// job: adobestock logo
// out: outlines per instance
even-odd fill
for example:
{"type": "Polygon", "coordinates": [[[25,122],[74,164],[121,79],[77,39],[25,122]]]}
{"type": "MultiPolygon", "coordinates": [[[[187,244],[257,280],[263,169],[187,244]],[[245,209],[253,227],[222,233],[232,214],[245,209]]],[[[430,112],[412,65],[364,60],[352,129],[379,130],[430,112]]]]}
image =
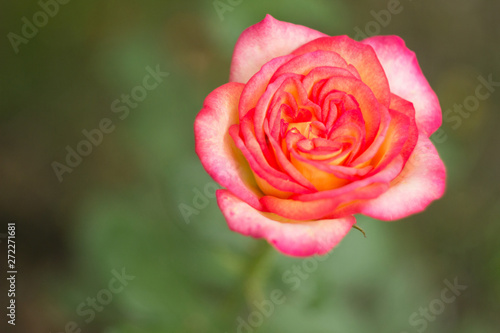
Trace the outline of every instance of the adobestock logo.
{"type": "Polygon", "coordinates": [[[224,19],[224,13],[227,12],[232,12],[237,5],[238,7],[241,3],[242,5],[243,0],[227,0],[223,1],[219,0],[214,0],[213,3],[214,8],[222,22],[224,19]]]}
{"type": "Polygon", "coordinates": [[[123,292],[126,286],[137,277],[127,274],[124,267],[119,271],[114,269],[110,272],[113,276],[109,281],[106,287],[98,291],[94,297],[87,297],[85,301],[79,304],[76,309],[76,314],[80,317],[85,317],[84,323],[79,323],[76,321],[69,321],[64,325],[64,329],[54,333],[81,333],[85,331],[82,327],[84,324],[88,324],[95,320],[97,313],[101,313],[113,300],[115,296],[123,292]]]}
{"type": "MultiPolygon", "coordinates": [[[[236,320],[237,324],[236,333],[252,333],[257,332],[266,319],[268,319],[274,314],[276,309],[287,301],[286,292],[283,290],[278,288],[271,291],[269,297],[262,300],[253,302],[254,308],[246,317],[239,316],[236,320]]],[[[288,285],[290,291],[295,291],[299,289],[302,283],[308,279],[318,268],[320,262],[325,262],[329,257],[331,252],[320,256],[309,257],[309,258],[302,260],[300,264],[295,264],[289,269],[283,272],[282,277],[282,282],[288,285]]]]}
{"type": "MultiPolygon", "coordinates": [[[[192,191],[194,195],[191,201],[192,206],[184,202],[178,204],[178,208],[186,224],[190,223],[191,216],[195,215],[199,215],[202,210],[209,206],[211,200],[216,199],[216,191],[222,188],[218,183],[211,181],[206,184],[203,188],[203,192],[199,189],[195,187],[192,191]]],[[[218,178],[221,183],[227,184],[231,176],[224,171],[222,171],[218,178]]]]}
{"type": "Polygon", "coordinates": [[[387,9],[383,9],[378,12],[371,10],[370,13],[375,20],[370,21],[366,23],[364,27],[364,31],[357,26],[353,29],[356,33],[354,39],[358,41],[373,36],[380,34],[382,27],[387,27],[391,22],[393,14],[394,15],[400,14],[404,8],[401,4],[399,0],[389,0],[387,4],[387,9]]]}
{"type": "Polygon", "coordinates": [[[256,301],[253,302],[255,309],[248,314],[247,320],[246,320],[240,316],[237,319],[237,333],[251,333],[256,332],[257,328],[263,324],[265,319],[270,317],[274,312],[277,305],[284,304],[286,300],[286,296],[284,296],[284,292],[279,289],[274,289],[270,295],[270,299],[265,299],[260,302],[256,301]]]}
{"type": "Polygon", "coordinates": [[[22,44],[26,44],[38,34],[40,28],[42,28],[48,24],[50,18],[55,17],[58,13],[61,5],[67,4],[71,0],[39,0],[38,4],[42,10],[35,12],[32,16],[30,21],[25,15],[21,19],[23,24],[20,31],[20,35],[10,31],[7,36],[15,53],[19,54],[19,46],[22,44]]]}
{"type": "Polygon", "coordinates": [[[192,215],[199,215],[200,211],[208,207],[211,199],[216,199],[216,191],[221,188],[218,184],[214,182],[210,182],[205,185],[203,193],[196,187],[191,190],[194,194],[192,201],[192,206],[185,203],[179,203],[178,208],[186,224],[191,223],[190,219],[192,215]]]}
{"type": "MultiPolygon", "coordinates": [[[[440,297],[434,299],[430,301],[427,307],[420,307],[418,312],[414,312],[409,316],[408,323],[419,333],[423,333],[428,327],[430,322],[434,322],[438,316],[444,312],[446,306],[456,301],[457,297],[461,295],[469,286],[459,284],[456,276],[452,284],[448,279],[443,281],[446,287],[441,290],[440,297]]],[[[403,333],[409,333],[407,332],[400,332],[403,333]]]]}
{"type": "MultiPolygon", "coordinates": [[[[108,118],[102,118],[99,122],[97,128],[90,130],[84,129],[81,132],[84,138],[76,144],[76,150],[69,145],[65,147],[66,153],[65,164],[54,160],[51,164],[53,171],[59,182],[63,182],[63,175],[71,173],[82,163],[83,157],[87,157],[93,152],[94,148],[100,145],[103,141],[104,135],[112,133],[116,127],[112,119],[108,118]]],[[[171,73],[161,71],[159,64],[154,69],[149,66],[145,69],[147,73],[143,78],[142,82],[131,89],[130,94],[122,94],[121,97],[116,99],[111,103],[110,108],[112,113],[118,114],[118,118],[122,121],[129,116],[131,109],[137,108],[147,97],[149,92],[155,90],[171,73]]]]}
{"type": "Polygon", "coordinates": [[[461,104],[454,103],[453,110],[450,108],[443,112],[443,121],[447,123],[454,123],[450,126],[455,130],[458,129],[462,124],[462,119],[468,119],[470,115],[479,109],[481,102],[487,100],[495,91],[500,85],[500,81],[494,81],[492,73],[486,78],[480,75],[476,78],[479,82],[474,91],[474,93],[464,98],[461,104]]]}

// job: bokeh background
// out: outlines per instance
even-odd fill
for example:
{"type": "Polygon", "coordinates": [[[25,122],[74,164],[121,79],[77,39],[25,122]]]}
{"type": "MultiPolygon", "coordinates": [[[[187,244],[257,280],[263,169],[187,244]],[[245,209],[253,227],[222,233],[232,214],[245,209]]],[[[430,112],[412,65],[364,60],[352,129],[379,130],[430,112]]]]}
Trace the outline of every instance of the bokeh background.
{"type": "MultiPolygon", "coordinates": [[[[208,93],[227,82],[233,47],[241,31],[270,14],[281,20],[305,25],[331,35],[347,34],[354,38],[356,26],[367,34],[397,34],[416,52],[423,71],[438,95],[444,112],[475,94],[479,75],[500,82],[500,48],[499,1],[484,0],[468,1],[401,0],[401,12],[392,16],[388,24],[377,24],[371,11],[385,10],[392,1],[262,0],[221,0],[227,11],[217,13],[213,1],[92,0],[67,2],[32,38],[19,45],[17,54],[7,36],[11,32],[21,36],[24,16],[30,21],[41,8],[37,1],[1,1],[0,85],[0,233],[6,234],[8,222],[17,221],[17,326],[6,325],[7,281],[0,278],[1,332],[226,332],[395,332],[499,333],[500,287],[500,187],[499,164],[500,86],[459,124],[443,122],[446,138],[435,144],[448,168],[447,194],[422,213],[392,224],[361,217],[358,223],[367,232],[367,238],[354,229],[324,261],[307,262],[309,272],[293,284],[282,277],[296,265],[303,268],[304,260],[287,257],[275,251],[255,257],[264,243],[230,232],[213,198],[197,199],[195,191],[213,190],[214,183],[204,171],[194,151],[193,121],[208,93]],[[60,183],[52,168],[53,161],[65,163],[67,145],[74,149],[83,138],[82,131],[96,129],[103,118],[110,118],[115,127],[60,183]],[[149,66],[170,74],[123,119],[111,110],[111,103],[141,84],[149,66]],[[134,277],[91,317],[87,298],[105,297],[114,270],[134,277]],[[253,301],[268,299],[275,288],[283,291],[286,300],[260,321],[253,301]],[[468,287],[442,310],[438,305],[442,289],[455,280],[468,287]],[[441,311],[427,320],[419,311],[430,305],[441,311]],[[187,220],[182,216],[179,206],[197,209],[187,220]],[[260,324],[244,328],[239,319],[249,322],[260,324]]],[[[2,272],[6,264],[6,240],[0,239],[2,272]]]]}

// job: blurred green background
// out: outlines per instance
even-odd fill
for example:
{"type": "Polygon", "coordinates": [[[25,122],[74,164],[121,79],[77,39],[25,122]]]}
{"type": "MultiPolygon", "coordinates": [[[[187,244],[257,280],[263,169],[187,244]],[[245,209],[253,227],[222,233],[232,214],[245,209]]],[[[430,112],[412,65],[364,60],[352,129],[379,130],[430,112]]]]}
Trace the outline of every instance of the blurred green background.
{"type": "MultiPolygon", "coordinates": [[[[0,233],[6,233],[8,221],[17,221],[17,326],[6,325],[7,280],[0,281],[1,331],[6,332],[175,332],[395,332],[499,333],[500,287],[500,187],[499,164],[500,87],[460,122],[443,122],[446,139],[435,144],[448,168],[447,194],[424,212],[393,224],[360,217],[358,223],[367,232],[367,239],[354,229],[324,261],[290,258],[273,251],[257,262],[253,259],[263,243],[229,231],[213,197],[193,204],[197,191],[212,190],[214,185],[194,153],[193,121],[208,93],[227,82],[233,47],[241,31],[270,14],[280,20],[305,25],[331,35],[347,34],[354,38],[356,26],[368,34],[396,34],[404,38],[409,48],[415,51],[423,71],[439,97],[444,112],[475,94],[479,75],[500,82],[500,26],[498,22],[500,2],[488,0],[464,1],[401,0],[401,11],[390,18],[390,22],[375,23],[375,14],[394,1],[260,0],[221,0],[227,11],[217,13],[213,1],[102,1],[86,0],[59,5],[58,13],[47,19],[34,37],[19,42],[17,54],[8,38],[10,32],[22,36],[23,16],[30,20],[42,9],[37,1],[1,1],[0,85],[0,233]],[[67,145],[74,149],[85,138],[81,131],[96,129],[103,118],[110,119],[115,128],[60,182],[51,163],[65,163],[67,145]],[[149,65],[170,74],[126,115],[113,112],[110,104],[142,83],[149,65]],[[285,301],[256,315],[255,300],[269,299],[274,289],[284,292],[285,301]],[[440,303],[442,289],[455,280],[468,287],[449,304],[440,303]],[[109,284],[123,268],[130,278],[119,292],[109,293],[109,284]],[[200,208],[187,220],[180,214],[180,204],[200,208]],[[289,282],[295,264],[307,270],[289,282]],[[93,308],[85,302],[98,297],[107,304],[93,308]],[[434,307],[428,320],[419,310],[434,307]]],[[[2,253],[6,253],[5,239],[0,238],[2,253]]]]}

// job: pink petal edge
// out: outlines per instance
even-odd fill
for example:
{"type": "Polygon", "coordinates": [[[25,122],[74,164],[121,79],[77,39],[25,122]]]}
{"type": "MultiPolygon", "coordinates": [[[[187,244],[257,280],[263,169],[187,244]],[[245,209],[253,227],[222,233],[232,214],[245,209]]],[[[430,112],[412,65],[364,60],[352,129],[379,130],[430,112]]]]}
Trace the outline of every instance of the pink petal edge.
{"type": "Polygon", "coordinates": [[[413,103],[416,111],[416,120],[419,131],[423,131],[428,137],[433,133],[441,126],[442,118],[441,108],[437,97],[421,70],[414,52],[407,48],[403,39],[397,36],[375,36],[363,40],[362,43],[369,45],[374,49],[387,76],[392,94],[393,93],[413,103]]]}
{"type": "Polygon", "coordinates": [[[440,198],[444,194],[445,188],[446,171],[443,163],[431,141],[424,135],[420,134],[417,144],[413,152],[400,175],[393,181],[390,188],[384,193],[375,199],[369,200],[361,205],[360,213],[370,216],[377,219],[389,221],[403,218],[422,211],[433,201],[440,198]]]}
{"type": "Polygon", "coordinates": [[[264,20],[244,30],[240,36],[235,46],[230,72],[230,82],[237,82],[246,83],[254,74],[258,72],[265,63],[277,57],[289,54],[302,45],[314,39],[327,36],[320,32],[303,26],[277,20],[268,14],[264,20]]]}
{"type": "Polygon", "coordinates": [[[232,139],[229,134],[229,127],[238,123],[238,108],[239,98],[243,89],[244,85],[240,83],[228,83],[214,90],[205,100],[203,108],[197,116],[194,124],[195,140],[195,150],[208,174],[221,185],[227,188],[254,207],[259,209],[263,208],[258,199],[262,194],[255,183],[251,170],[246,168],[246,164],[243,157],[239,157],[232,139]]]}
{"type": "Polygon", "coordinates": [[[315,255],[322,255],[327,253],[337,245],[348,232],[356,221],[353,216],[349,216],[337,219],[322,220],[303,222],[294,221],[282,222],[271,219],[238,198],[230,192],[226,190],[217,190],[217,197],[218,204],[226,219],[230,229],[241,234],[258,238],[264,238],[278,250],[287,255],[299,257],[305,257],[315,255]]]}

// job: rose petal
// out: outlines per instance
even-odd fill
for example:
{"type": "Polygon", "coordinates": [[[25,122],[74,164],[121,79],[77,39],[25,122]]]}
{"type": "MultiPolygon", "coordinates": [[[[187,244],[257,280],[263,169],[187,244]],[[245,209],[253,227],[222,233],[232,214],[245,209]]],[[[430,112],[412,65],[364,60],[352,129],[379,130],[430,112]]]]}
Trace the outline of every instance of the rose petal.
{"type": "Polygon", "coordinates": [[[321,91],[318,97],[320,101],[324,100],[332,91],[341,91],[351,95],[356,99],[364,119],[366,131],[366,144],[369,145],[374,141],[381,125],[381,113],[385,111],[385,106],[378,103],[376,97],[368,86],[363,82],[355,78],[349,77],[332,77],[322,86],[321,91]]]}
{"type": "Polygon", "coordinates": [[[434,200],[438,199],[444,194],[446,173],[445,167],[436,150],[432,143],[428,138],[421,134],[412,155],[406,164],[400,175],[392,182],[389,190],[377,198],[368,201],[362,205],[360,213],[382,220],[393,220],[402,218],[422,211],[434,200]]]}
{"type": "Polygon", "coordinates": [[[377,58],[376,54],[372,48],[354,40],[346,36],[336,36],[332,37],[319,38],[302,46],[292,53],[299,55],[317,50],[321,50],[337,52],[348,64],[352,64],[359,74],[363,82],[369,86],[380,103],[388,107],[390,102],[390,91],[388,82],[382,66],[377,58]]]}
{"type": "MultiPolygon", "coordinates": [[[[297,102],[301,100],[307,100],[307,94],[300,83],[302,78],[300,75],[294,74],[287,74],[280,77],[280,78],[269,85],[266,90],[257,103],[253,117],[255,138],[256,138],[264,155],[268,160],[271,165],[273,162],[271,149],[268,147],[264,131],[264,122],[270,111],[271,104],[276,94],[278,97],[281,93],[290,92],[294,95],[297,102]],[[287,91],[288,88],[292,91],[287,91]]],[[[247,141],[246,136],[244,141],[247,141]]],[[[249,115],[247,112],[247,118],[249,115]]]]}
{"type": "Polygon", "coordinates": [[[197,116],[194,124],[195,140],[195,149],[207,173],[217,182],[257,209],[262,208],[258,198],[263,195],[257,185],[250,169],[242,156],[235,147],[232,139],[228,133],[230,126],[238,123],[238,108],[239,97],[245,85],[238,83],[228,83],[218,88],[207,96],[203,108],[197,116]]]}
{"type": "Polygon", "coordinates": [[[272,59],[281,56],[289,54],[300,46],[314,39],[327,36],[321,32],[302,26],[280,21],[275,19],[270,15],[266,15],[264,20],[246,29],[241,35],[237,41],[233,55],[230,73],[230,81],[245,83],[266,63],[272,59]]]}
{"type": "Polygon", "coordinates": [[[266,90],[269,84],[270,80],[277,68],[296,56],[291,55],[280,57],[271,60],[262,67],[247,83],[241,95],[239,106],[239,110],[240,118],[243,118],[251,109],[255,108],[260,98],[266,90]]]}
{"type": "MultiPolygon", "coordinates": [[[[327,67],[321,66],[313,69],[303,78],[302,83],[308,95],[311,95],[313,89],[318,82],[326,83],[327,79],[334,77],[348,77],[357,78],[352,72],[347,69],[340,68],[336,67],[327,67]]],[[[318,89],[322,88],[319,85],[317,88],[318,89]]]]}
{"type": "Polygon", "coordinates": [[[295,167],[288,159],[283,152],[282,148],[279,144],[273,137],[269,135],[269,130],[267,124],[265,124],[265,130],[270,142],[277,160],[281,168],[295,181],[299,184],[316,192],[316,189],[295,167]]]}
{"type": "Polygon", "coordinates": [[[272,82],[281,75],[288,73],[293,73],[303,75],[308,75],[313,70],[318,67],[329,67],[340,68],[348,70],[348,65],[346,62],[338,53],[329,51],[317,51],[308,53],[297,56],[284,64],[279,68],[276,71],[271,79],[272,82]]]}
{"type": "Polygon", "coordinates": [[[308,189],[295,182],[289,175],[270,167],[259,149],[258,143],[254,140],[249,140],[245,144],[239,135],[237,124],[229,129],[229,133],[234,140],[235,144],[245,157],[250,166],[259,187],[264,193],[280,197],[288,197],[296,193],[310,193],[312,189],[308,189]]]}
{"type": "MultiPolygon", "coordinates": [[[[265,196],[260,199],[263,205],[267,211],[272,212],[280,216],[297,220],[302,220],[321,219],[334,214],[339,210],[343,210],[347,206],[361,201],[375,198],[388,190],[390,183],[401,171],[403,165],[401,157],[398,157],[383,171],[371,177],[356,181],[342,187],[331,190],[323,191],[309,194],[295,195],[287,199],[278,198],[270,196],[265,196]]],[[[337,214],[337,218],[352,214],[345,214],[341,216],[337,214]]],[[[353,212],[358,213],[359,211],[353,212]]]]}
{"type": "Polygon", "coordinates": [[[362,43],[372,46],[376,53],[384,69],[389,81],[391,92],[413,103],[416,111],[416,120],[419,130],[424,132],[428,137],[441,126],[442,118],[442,114],[438,99],[422,72],[414,52],[407,48],[404,41],[399,36],[376,36],[362,40],[362,43]]]}
{"type": "Polygon", "coordinates": [[[418,129],[415,120],[415,111],[414,107],[412,103],[407,101],[396,95],[391,94],[391,103],[390,108],[399,112],[407,116],[410,120],[410,126],[408,130],[408,139],[403,147],[401,151],[401,155],[404,161],[406,162],[410,156],[413,151],[416,144],[418,140],[418,129]]]}
{"type": "Polygon", "coordinates": [[[385,168],[394,158],[400,154],[409,137],[409,131],[411,122],[409,118],[404,114],[394,110],[389,110],[391,117],[391,122],[388,130],[385,136],[385,139],[380,148],[370,163],[374,168],[370,174],[374,174],[385,168]]]}
{"type": "MultiPolygon", "coordinates": [[[[356,188],[351,191],[346,191],[342,194],[311,201],[305,201],[290,199],[286,199],[270,196],[265,196],[260,199],[265,209],[279,216],[300,221],[319,220],[324,218],[333,214],[344,205],[352,203],[358,200],[365,200],[375,198],[387,190],[389,186],[387,183],[373,183],[366,186],[356,188]]],[[[329,191],[317,192],[324,193],[329,191]]],[[[338,188],[342,189],[346,186],[338,188]]]]}
{"type": "Polygon", "coordinates": [[[273,214],[260,212],[250,206],[226,190],[217,190],[217,197],[218,204],[229,225],[230,229],[241,234],[258,238],[266,238],[274,247],[286,255],[301,257],[324,254],[328,252],[337,245],[348,232],[356,221],[353,216],[349,216],[337,219],[303,222],[283,219],[273,214]]]}
{"type": "Polygon", "coordinates": [[[356,156],[354,160],[350,161],[349,165],[359,167],[368,165],[370,161],[375,155],[379,150],[385,139],[390,123],[391,119],[389,111],[385,106],[379,104],[380,118],[380,125],[373,141],[368,147],[368,148],[356,156]]]}

